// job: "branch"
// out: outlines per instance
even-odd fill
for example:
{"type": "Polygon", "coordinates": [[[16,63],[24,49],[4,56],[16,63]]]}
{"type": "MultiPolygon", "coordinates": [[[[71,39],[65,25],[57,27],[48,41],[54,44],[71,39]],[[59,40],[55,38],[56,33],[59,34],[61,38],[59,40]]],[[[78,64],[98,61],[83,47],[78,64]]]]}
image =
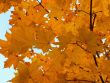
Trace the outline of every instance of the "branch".
{"type": "Polygon", "coordinates": [[[93,57],[96,67],[98,67],[98,62],[97,64],[96,56],[94,54],[93,57]]]}
{"type": "Polygon", "coordinates": [[[41,2],[38,1],[40,0],[37,0],[40,6],[48,13],[50,12],[43,6],[41,2]]]}
{"type": "MultiPolygon", "coordinates": [[[[96,67],[98,68],[98,63],[96,59],[96,56],[94,54],[93,57],[96,67]]],[[[105,83],[103,78],[101,74],[101,72],[99,76],[99,77],[101,81],[101,83],[105,83]]],[[[97,52],[96,53],[97,55],[97,52]]]]}
{"type": "MultiPolygon", "coordinates": [[[[40,6],[48,13],[50,12],[42,5],[42,0],[40,3],[39,0],[37,0],[40,6]]],[[[56,20],[58,20],[58,18],[56,17],[53,18],[56,20]]]]}
{"type": "Polygon", "coordinates": [[[90,0],[90,31],[93,31],[93,27],[92,18],[92,0],[90,0]]]}
{"type": "Polygon", "coordinates": [[[98,50],[97,52],[96,50],[96,55],[99,59],[100,57],[98,50]]]}
{"type": "MultiPolygon", "coordinates": [[[[92,7],[92,0],[90,0],[90,31],[93,31],[94,21],[95,23],[96,14],[94,12],[94,18],[93,18],[92,7]],[[92,17],[93,19],[93,23],[92,21],[92,17]]],[[[93,54],[93,58],[95,62],[97,68],[98,68],[98,64],[96,58],[95,54],[94,56],[93,54]]],[[[105,83],[103,77],[102,78],[101,73],[99,76],[102,83],[105,83]]],[[[96,52],[96,54],[97,54],[97,53],[96,52]]]]}
{"type": "Polygon", "coordinates": [[[100,74],[99,76],[100,78],[102,83],[105,83],[102,76],[100,74]]]}

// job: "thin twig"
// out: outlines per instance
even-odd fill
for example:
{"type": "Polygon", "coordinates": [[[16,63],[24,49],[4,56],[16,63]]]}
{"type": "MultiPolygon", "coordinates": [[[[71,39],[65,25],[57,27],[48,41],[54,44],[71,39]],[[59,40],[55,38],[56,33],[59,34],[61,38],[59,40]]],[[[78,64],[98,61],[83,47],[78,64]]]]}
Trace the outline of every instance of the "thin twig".
{"type": "Polygon", "coordinates": [[[94,29],[94,24],[96,19],[96,15],[97,17],[96,13],[93,13],[93,21],[92,26],[94,29]]]}
{"type": "Polygon", "coordinates": [[[100,78],[102,83],[105,83],[102,76],[100,74],[99,76],[100,78]]]}
{"type": "Polygon", "coordinates": [[[43,6],[41,2],[38,1],[40,0],[37,0],[40,6],[48,13],[50,12],[43,6]]]}
{"type": "Polygon", "coordinates": [[[98,67],[98,62],[97,64],[96,56],[94,54],[93,57],[96,67],[98,67]]]}
{"type": "MultiPolygon", "coordinates": [[[[37,0],[40,6],[48,13],[50,12],[42,5],[42,1],[40,2],[37,0]]],[[[58,18],[56,17],[53,18],[56,20],[58,20],[58,18]]]]}

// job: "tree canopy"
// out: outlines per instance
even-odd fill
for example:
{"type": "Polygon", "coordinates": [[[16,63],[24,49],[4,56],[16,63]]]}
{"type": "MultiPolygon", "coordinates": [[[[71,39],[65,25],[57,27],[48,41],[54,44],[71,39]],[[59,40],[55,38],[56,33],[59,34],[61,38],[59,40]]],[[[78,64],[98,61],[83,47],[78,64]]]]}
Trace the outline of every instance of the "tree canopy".
{"type": "Polygon", "coordinates": [[[17,70],[13,79],[8,81],[15,83],[110,83],[110,0],[54,0],[42,0],[40,3],[39,0],[0,0],[0,13],[6,12],[9,8],[13,6],[14,10],[10,13],[12,13],[11,18],[8,23],[12,26],[10,29],[11,33],[6,33],[5,35],[7,39],[8,40],[0,40],[0,53],[4,55],[4,56],[8,58],[6,62],[5,63],[4,67],[7,68],[13,65],[15,70],[17,70]],[[43,53],[38,53],[34,50],[37,49],[41,49],[43,53]],[[32,61],[30,62],[25,62],[24,59],[26,57],[32,61]]]}

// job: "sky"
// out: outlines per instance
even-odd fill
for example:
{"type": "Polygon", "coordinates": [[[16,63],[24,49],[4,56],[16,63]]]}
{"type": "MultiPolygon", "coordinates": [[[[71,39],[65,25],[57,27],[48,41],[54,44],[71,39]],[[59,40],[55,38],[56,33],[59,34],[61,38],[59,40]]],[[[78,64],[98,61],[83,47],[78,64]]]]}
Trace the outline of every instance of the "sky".
{"type": "MultiPolygon", "coordinates": [[[[12,65],[10,68],[4,68],[4,63],[7,59],[2,55],[0,53],[0,83],[12,83],[10,82],[6,82],[11,79],[16,75],[14,75],[15,71],[12,65]]],[[[0,39],[5,40],[6,40],[5,34],[6,32],[10,32],[9,29],[10,27],[11,29],[11,25],[9,25],[9,19],[12,17],[10,17],[12,9],[13,10],[15,9],[12,7],[9,9],[10,10],[4,13],[0,14],[0,39]]],[[[36,50],[40,52],[42,51],[40,50],[36,50]]],[[[40,1],[42,0],[38,0],[40,1]]],[[[26,58],[26,60],[27,60],[27,59],[26,58]]]]}

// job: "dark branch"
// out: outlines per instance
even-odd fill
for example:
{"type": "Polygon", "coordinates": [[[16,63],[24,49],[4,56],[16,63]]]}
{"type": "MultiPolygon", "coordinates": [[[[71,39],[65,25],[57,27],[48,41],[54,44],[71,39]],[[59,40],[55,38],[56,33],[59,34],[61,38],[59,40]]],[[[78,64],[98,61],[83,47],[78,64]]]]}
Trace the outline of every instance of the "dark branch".
{"type": "Polygon", "coordinates": [[[40,0],[37,0],[40,6],[48,13],[50,12],[41,4],[43,3],[38,1],[40,0]]]}
{"type": "Polygon", "coordinates": [[[100,57],[98,50],[97,52],[96,50],[96,55],[99,59],[100,57]]]}
{"type": "MultiPolygon", "coordinates": [[[[42,5],[42,1],[40,2],[37,0],[40,6],[48,13],[50,12],[42,5]]],[[[56,20],[58,20],[58,18],[56,17],[53,18],[56,20]]]]}
{"type": "Polygon", "coordinates": [[[93,27],[92,18],[92,0],[90,0],[90,31],[93,31],[93,27]]]}
{"type": "Polygon", "coordinates": [[[93,58],[96,66],[98,67],[98,63],[97,62],[96,57],[97,56],[93,55],[93,58]]]}
{"type": "Polygon", "coordinates": [[[100,74],[99,78],[100,77],[102,83],[105,83],[102,76],[100,74]]]}

